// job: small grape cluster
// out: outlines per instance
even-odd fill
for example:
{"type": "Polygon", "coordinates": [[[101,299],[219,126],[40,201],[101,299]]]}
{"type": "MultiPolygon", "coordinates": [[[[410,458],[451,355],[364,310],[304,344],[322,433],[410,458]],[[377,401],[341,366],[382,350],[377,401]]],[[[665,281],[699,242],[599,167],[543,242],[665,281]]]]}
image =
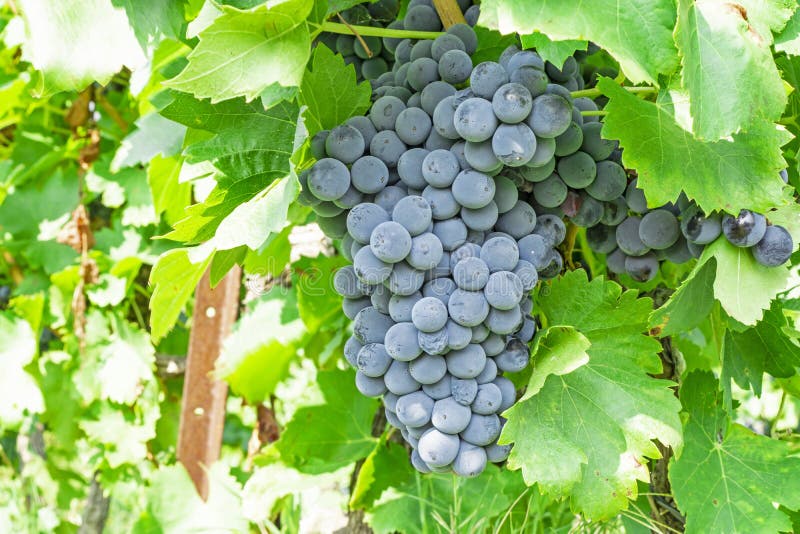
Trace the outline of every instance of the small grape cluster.
{"type": "MultiPolygon", "coordinates": [[[[434,8],[431,0],[410,0],[405,17],[400,20],[395,20],[400,9],[400,0],[377,0],[376,2],[359,4],[341,12],[342,19],[350,25],[385,27],[391,29],[426,31],[441,31],[442,23],[438,14],[434,8]]],[[[332,50],[341,54],[346,64],[354,66],[358,79],[376,81],[390,70],[394,63],[395,46],[402,39],[367,36],[356,36],[323,32],[317,39],[332,50]]],[[[479,10],[478,5],[472,6],[472,0],[459,0],[458,4],[468,22],[473,26],[477,21],[479,10]]]]}
{"type": "Polygon", "coordinates": [[[500,414],[517,400],[514,384],[502,374],[522,371],[530,361],[528,343],[537,331],[529,295],[539,279],[558,275],[564,263],[556,248],[565,239],[566,227],[558,216],[538,213],[520,196],[512,172],[535,156],[538,135],[548,139],[560,133],[549,124],[573,113],[569,92],[549,81],[545,63],[533,52],[510,53],[508,70],[494,61],[471,65],[477,39],[472,28],[461,23],[434,41],[408,42],[409,58],[398,53],[394,77],[375,88],[376,99],[367,117],[353,117],[344,124],[314,136],[311,144],[317,163],[300,175],[302,203],[312,206],[323,231],[342,242],[342,254],[354,263],[336,272],[334,289],[344,296],[343,311],[354,323],[353,336],[346,342],[345,357],[356,370],[356,386],[367,396],[383,396],[387,419],[413,448],[412,463],[419,471],[451,471],[462,476],[476,476],[490,462],[504,461],[511,448],[496,444],[504,422],[500,414]],[[526,87],[527,82],[541,89],[535,99],[526,87]],[[469,81],[469,88],[459,90],[454,86],[469,81]]]}

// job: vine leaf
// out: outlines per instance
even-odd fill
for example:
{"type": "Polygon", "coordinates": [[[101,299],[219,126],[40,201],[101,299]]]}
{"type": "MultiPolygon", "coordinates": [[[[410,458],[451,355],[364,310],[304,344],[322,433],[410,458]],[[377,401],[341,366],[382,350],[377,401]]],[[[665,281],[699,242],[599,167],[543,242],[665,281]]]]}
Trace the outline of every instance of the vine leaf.
{"type": "Polygon", "coordinates": [[[747,130],[753,124],[764,120],[777,121],[786,105],[787,97],[770,48],[771,34],[768,27],[759,31],[749,22],[747,10],[726,2],[698,2],[680,0],[678,22],[675,31],[676,41],[683,58],[683,82],[689,93],[694,134],[701,139],[716,140],[742,130],[747,130]]]}
{"type": "Polygon", "coordinates": [[[207,27],[200,32],[198,45],[188,56],[189,61],[185,69],[177,76],[166,83],[169,87],[192,94],[199,98],[210,98],[212,103],[243,96],[249,101],[259,96],[266,88],[275,83],[285,86],[299,86],[310,53],[311,37],[305,23],[314,3],[310,0],[284,0],[243,12],[227,9],[207,27]]]}
{"type": "Polygon", "coordinates": [[[618,61],[627,78],[637,83],[644,82],[656,84],[659,74],[668,74],[677,69],[679,61],[672,34],[676,18],[674,2],[667,0],[630,0],[623,4],[614,0],[598,0],[588,4],[579,0],[543,0],[536,2],[525,0],[486,0],[481,3],[480,24],[500,31],[505,34],[516,32],[525,35],[537,30],[554,40],[585,39],[594,42],[606,50],[618,61]]]}
{"type": "Polygon", "coordinates": [[[789,327],[780,306],[773,306],[755,326],[740,332],[730,329],[726,331],[722,372],[723,378],[732,379],[741,387],[747,389],[751,387],[757,396],[761,396],[763,372],[767,372],[775,378],[789,378],[796,374],[796,368],[800,366],[800,346],[788,335],[789,327]]]}
{"type": "Polygon", "coordinates": [[[305,73],[300,89],[300,100],[306,107],[303,114],[309,137],[321,130],[334,128],[353,116],[363,114],[370,107],[371,85],[366,81],[357,84],[355,70],[352,65],[346,65],[341,55],[336,55],[326,46],[317,46],[314,53],[310,72],[305,73]]]}
{"type": "Polygon", "coordinates": [[[307,332],[297,310],[297,298],[294,290],[275,287],[252,304],[247,311],[237,322],[233,332],[225,339],[223,349],[216,364],[215,376],[228,382],[233,391],[247,399],[248,403],[255,404],[262,402],[273,393],[277,384],[287,376],[290,362],[295,358],[301,341],[307,332]]]}
{"type": "Polygon", "coordinates": [[[288,176],[290,168],[289,160],[292,151],[299,108],[296,104],[283,101],[266,111],[257,102],[245,103],[242,98],[213,104],[207,100],[198,100],[186,94],[174,93],[174,100],[159,112],[169,119],[189,127],[189,132],[203,131],[213,135],[194,136],[195,141],[185,149],[186,161],[191,165],[209,160],[218,171],[216,178],[217,184],[204,202],[188,207],[185,216],[166,237],[173,240],[191,244],[206,241],[213,237],[219,224],[241,204],[248,201],[264,190],[274,181],[288,176]]]}
{"type": "Polygon", "coordinates": [[[0,350],[0,418],[0,425],[4,428],[15,428],[21,424],[26,414],[43,413],[45,406],[42,394],[34,378],[25,370],[25,366],[32,362],[36,354],[37,348],[37,340],[29,323],[21,319],[14,317],[8,312],[2,312],[0,316],[0,336],[4,341],[0,350]]]}
{"type": "Polygon", "coordinates": [[[713,258],[708,261],[697,265],[681,284],[665,304],[651,313],[649,320],[650,328],[659,329],[658,335],[666,336],[690,330],[700,324],[711,311],[714,303],[714,290],[713,286],[716,272],[716,262],[713,258]]]}
{"type": "MultiPolygon", "coordinates": [[[[421,534],[440,531],[444,520],[447,532],[479,532],[485,530],[488,522],[509,510],[518,496],[524,492],[524,485],[518,474],[489,464],[481,475],[475,478],[466,478],[450,475],[434,474],[422,476],[413,471],[407,458],[397,455],[384,461],[395,463],[387,468],[402,482],[392,483],[366,511],[365,518],[376,534],[391,534],[397,532],[408,534],[421,534]]],[[[384,448],[380,453],[389,454],[390,449],[384,448]]]]}
{"type": "Polygon", "coordinates": [[[800,55],[800,10],[796,10],[791,18],[784,28],[775,38],[775,49],[780,52],[784,52],[789,55],[796,56],[800,55]]]}
{"type": "Polygon", "coordinates": [[[561,68],[568,57],[573,55],[576,51],[580,50],[587,51],[588,41],[584,40],[576,40],[572,39],[555,41],[540,32],[535,32],[527,35],[523,35],[519,38],[524,49],[535,48],[537,52],[544,60],[554,64],[557,68],[561,68]]]}
{"type": "Polygon", "coordinates": [[[191,263],[187,248],[177,248],[162,254],[153,268],[150,277],[150,283],[153,288],[150,304],[151,313],[150,317],[151,337],[156,344],[171,330],[184,306],[192,295],[197,284],[205,271],[213,256],[208,257],[203,261],[196,263],[191,263]]]}
{"type": "Polygon", "coordinates": [[[274,445],[284,463],[302,472],[312,474],[332,472],[367,456],[373,449],[378,440],[371,435],[372,420],[379,404],[377,400],[365,397],[355,387],[355,374],[352,370],[319,371],[317,381],[324,400],[323,404],[302,407],[297,410],[278,441],[274,445]]]}
{"type": "Polygon", "coordinates": [[[367,457],[362,465],[351,493],[349,505],[353,509],[371,508],[375,502],[386,489],[404,485],[415,481],[415,471],[408,468],[408,453],[402,445],[388,440],[389,434],[384,433],[379,441],[367,457]]]}
{"type": "Polygon", "coordinates": [[[139,118],[136,122],[137,129],[123,139],[115,154],[110,166],[111,172],[116,172],[123,168],[141,164],[146,164],[158,155],[168,157],[180,153],[186,130],[185,126],[169,120],[157,113],[151,113],[139,118]]]}
{"type": "Polygon", "coordinates": [[[680,127],[666,105],[644,101],[620,87],[609,78],[601,78],[597,87],[610,99],[605,108],[609,113],[604,121],[603,136],[612,139],[619,139],[624,151],[623,159],[627,167],[635,168],[639,176],[638,185],[645,191],[649,204],[656,206],[675,201],[682,190],[706,212],[722,209],[730,213],[738,213],[741,208],[765,212],[776,206],[792,202],[778,173],[786,166],[780,149],[792,136],[784,130],[764,121],[753,124],[747,133],[736,134],[729,139],[712,142],[704,142],[694,138],[691,133],[680,127]]]}
{"type": "Polygon", "coordinates": [[[682,384],[680,396],[685,415],[684,435],[686,445],[670,460],[669,477],[675,499],[687,518],[686,532],[765,532],[792,531],[792,525],[788,516],[774,507],[773,503],[779,503],[793,510],[800,508],[800,481],[796,475],[800,467],[800,459],[793,456],[789,443],[757,435],[740,425],[733,423],[724,408],[723,395],[713,374],[709,372],[699,371],[689,374],[682,384]]]}
{"type": "Polygon", "coordinates": [[[508,419],[500,439],[501,443],[515,443],[507,464],[512,469],[521,469],[527,484],[538,483],[544,493],[556,496],[571,494],[571,507],[592,519],[612,518],[637,496],[637,480],[648,480],[645,458],[659,458],[659,452],[652,440],[658,439],[664,444],[680,449],[682,441],[678,414],[680,407],[670,388],[674,383],[647,376],[661,372],[660,343],[643,333],[652,304],[650,299],[638,298],[635,291],[623,292],[619,285],[601,278],[589,282],[585,271],[579,270],[564,275],[541,292],[537,302],[551,327],[538,335],[528,393],[503,415],[508,419]]]}

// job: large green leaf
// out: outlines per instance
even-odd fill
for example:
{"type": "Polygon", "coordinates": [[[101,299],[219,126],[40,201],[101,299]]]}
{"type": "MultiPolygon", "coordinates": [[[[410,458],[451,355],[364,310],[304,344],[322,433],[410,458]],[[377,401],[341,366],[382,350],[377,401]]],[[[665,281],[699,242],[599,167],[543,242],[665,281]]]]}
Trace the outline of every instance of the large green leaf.
{"type": "Polygon", "coordinates": [[[780,149],[791,137],[786,131],[766,122],[755,123],[747,133],[734,134],[732,138],[713,142],[703,142],[695,138],[678,124],[666,105],[643,100],[621,88],[610,79],[602,78],[597,85],[610,100],[605,108],[609,113],[605,119],[603,134],[606,138],[619,139],[624,151],[623,158],[626,166],[637,170],[639,177],[638,185],[644,190],[651,205],[656,206],[676,200],[682,190],[706,212],[722,209],[736,214],[741,209],[752,209],[765,212],[770,208],[790,202],[778,173],[785,165],[780,149]]]}
{"type": "Polygon", "coordinates": [[[613,0],[599,0],[589,3],[578,0],[486,0],[481,3],[480,24],[507,33],[517,32],[524,35],[537,30],[554,40],[580,39],[593,41],[613,55],[619,62],[627,78],[637,82],[657,83],[658,75],[672,73],[678,66],[678,55],[672,37],[676,16],[673,2],[669,0],[628,0],[624,2],[613,0]]]}
{"type": "Polygon", "coordinates": [[[25,370],[26,366],[32,362],[37,350],[37,342],[33,331],[26,321],[14,317],[9,313],[0,313],[0,338],[3,342],[0,346],[0,429],[18,426],[26,415],[42,412],[44,408],[44,401],[38,385],[32,376],[25,370]]]}
{"type": "Polygon", "coordinates": [[[283,462],[305,473],[320,473],[331,472],[367,456],[373,449],[378,440],[371,435],[372,422],[379,404],[377,400],[365,397],[355,388],[355,372],[335,370],[319,372],[317,378],[318,385],[324,397],[324,404],[301,407],[297,410],[275,446],[280,453],[283,462]]]}
{"type": "Polygon", "coordinates": [[[41,74],[40,92],[47,93],[63,90],[81,90],[94,81],[104,85],[125,66],[133,70],[146,64],[146,57],[129,22],[126,11],[114,5],[111,0],[67,0],[56,2],[44,0],[21,0],[19,4],[26,22],[27,35],[23,48],[25,56],[41,74]]]}
{"type": "Polygon", "coordinates": [[[545,35],[539,32],[536,32],[528,35],[521,35],[520,40],[523,48],[534,48],[544,60],[553,63],[557,68],[561,68],[568,57],[572,55],[579,50],[587,51],[588,42],[585,40],[577,40],[573,39],[553,41],[545,35]]]}
{"type": "Polygon", "coordinates": [[[643,333],[652,304],[650,299],[638,298],[635,291],[623,292],[617,284],[599,279],[589,282],[584,270],[568,273],[541,292],[537,304],[551,326],[539,335],[532,363],[533,371],[525,397],[503,414],[508,420],[499,441],[515,444],[507,464],[512,469],[521,469],[527,484],[538,483],[544,493],[555,496],[570,495],[572,508],[593,519],[612,518],[637,496],[637,480],[648,480],[646,458],[659,458],[659,452],[652,440],[678,448],[681,444],[679,405],[670,388],[672,382],[651,378],[661,371],[660,344],[643,333]]]}
{"type": "Polygon", "coordinates": [[[796,56],[800,55],[800,10],[796,10],[784,29],[775,38],[775,49],[786,53],[790,55],[796,56]]]}
{"type": "Polygon", "coordinates": [[[780,308],[777,304],[773,309],[764,314],[764,318],[752,327],[740,332],[732,329],[727,330],[725,338],[722,375],[727,379],[733,378],[740,387],[747,389],[751,387],[756,395],[760,396],[762,391],[762,379],[765,372],[777,378],[788,378],[796,374],[796,368],[800,366],[800,347],[795,339],[788,335],[788,323],[780,308]]]}
{"type": "Polygon", "coordinates": [[[199,34],[199,43],[189,56],[189,63],[181,73],[166,84],[172,88],[192,94],[199,98],[209,98],[215,102],[243,96],[249,101],[255,99],[270,85],[276,83],[285,86],[299,86],[310,52],[311,38],[305,19],[310,14],[313,2],[309,0],[283,0],[269,3],[247,12],[227,10],[199,34]]]}
{"type": "Polygon", "coordinates": [[[386,461],[403,461],[388,467],[398,476],[398,482],[386,489],[365,514],[367,522],[377,534],[424,534],[430,532],[489,532],[494,519],[508,511],[516,499],[525,489],[518,474],[489,464],[483,474],[475,478],[464,478],[452,475],[421,475],[415,472],[408,462],[398,456],[386,461]]]}
{"type": "Polygon", "coordinates": [[[653,311],[649,319],[650,327],[659,329],[658,335],[665,336],[687,331],[695,327],[703,321],[710,312],[714,303],[714,291],[713,286],[716,270],[716,261],[712,259],[703,263],[699,263],[683,281],[675,292],[664,305],[653,311]]]}
{"type": "Polygon", "coordinates": [[[369,108],[371,92],[370,84],[366,81],[357,84],[355,71],[353,65],[346,65],[341,55],[336,55],[326,46],[317,46],[314,53],[310,71],[305,74],[300,89],[301,102],[307,107],[303,114],[309,137],[321,130],[334,128],[353,116],[362,114],[369,108]]]}
{"type": "Polygon", "coordinates": [[[296,104],[283,102],[267,110],[263,109],[258,102],[246,103],[240,98],[215,104],[195,99],[188,95],[176,94],[174,100],[160,112],[169,119],[196,129],[214,133],[210,138],[191,144],[184,150],[189,164],[209,161],[222,173],[217,175],[217,185],[205,201],[187,209],[187,216],[175,225],[175,230],[166,236],[170,239],[190,243],[198,243],[211,239],[220,223],[241,204],[248,201],[267,188],[272,182],[289,174],[290,162],[299,110],[296,104]]]}
{"type": "Polygon", "coordinates": [[[771,35],[768,27],[765,34],[761,33],[750,24],[747,11],[732,4],[713,0],[680,0],[678,22],[675,32],[677,44],[683,56],[683,81],[689,92],[694,132],[698,138],[716,140],[749,127],[765,119],[772,121],[779,119],[786,104],[786,95],[770,49],[771,35]]]}
{"type": "Polygon", "coordinates": [[[713,374],[706,372],[693,372],[685,379],[681,388],[681,400],[685,414],[684,436],[686,446],[670,461],[669,478],[674,496],[682,512],[686,514],[686,531],[700,533],[767,532],[790,531],[792,527],[788,516],[776,508],[773,503],[782,504],[793,510],[800,508],[800,480],[796,475],[800,470],[800,459],[792,455],[792,449],[788,443],[753,434],[750,430],[732,422],[724,407],[723,395],[713,374]]]}
{"type": "Polygon", "coordinates": [[[140,164],[145,164],[158,155],[166,157],[174,155],[180,152],[187,127],[172,121],[157,113],[151,113],[139,118],[136,122],[137,128],[121,142],[115,154],[110,167],[114,173],[122,168],[140,164]]]}
{"type": "Polygon", "coordinates": [[[184,306],[192,295],[197,284],[203,275],[212,257],[197,263],[191,263],[187,249],[182,248],[171,250],[160,256],[150,275],[150,283],[153,288],[150,304],[151,313],[150,317],[151,335],[154,342],[158,342],[171,330],[184,306]]]}
{"type": "Polygon", "coordinates": [[[297,310],[297,298],[294,290],[288,290],[278,286],[257,300],[237,323],[234,332],[226,338],[222,351],[216,364],[215,374],[229,383],[234,392],[246,398],[252,404],[262,402],[272,394],[277,384],[287,375],[290,363],[295,357],[306,330],[297,310]]]}
{"type": "Polygon", "coordinates": [[[409,456],[405,448],[399,444],[388,440],[389,433],[385,433],[375,447],[366,458],[359,471],[354,486],[351,490],[350,507],[356,509],[371,508],[375,502],[387,488],[401,486],[411,481],[415,478],[414,470],[408,468],[409,456]]]}

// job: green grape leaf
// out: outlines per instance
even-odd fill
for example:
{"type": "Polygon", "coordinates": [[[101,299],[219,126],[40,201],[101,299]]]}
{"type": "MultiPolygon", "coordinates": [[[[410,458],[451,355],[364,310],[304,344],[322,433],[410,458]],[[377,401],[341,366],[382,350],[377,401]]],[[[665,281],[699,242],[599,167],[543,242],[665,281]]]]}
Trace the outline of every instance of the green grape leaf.
{"type": "Polygon", "coordinates": [[[657,84],[658,74],[669,74],[678,68],[678,57],[672,34],[676,18],[674,3],[669,0],[631,0],[625,4],[612,0],[599,0],[586,4],[580,0],[543,0],[536,2],[525,0],[486,0],[481,3],[479,24],[500,31],[505,34],[516,32],[525,35],[537,30],[554,40],[585,39],[596,43],[610,53],[619,63],[626,76],[635,83],[646,82],[657,84]]]}
{"type": "Polygon", "coordinates": [[[678,21],[675,31],[676,42],[683,57],[683,82],[689,93],[694,134],[700,139],[716,140],[742,130],[747,130],[755,123],[778,120],[786,104],[787,97],[770,49],[771,35],[768,27],[765,34],[759,32],[748,22],[748,11],[733,4],[721,2],[696,2],[688,0],[679,0],[678,21]]]}
{"type": "Polygon", "coordinates": [[[402,483],[393,484],[382,493],[380,497],[365,514],[366,521],[377,534],[419,534],[442,531],[453,532],[489,532],[490,521],[505,513],[525,489],[519,475],[490,464],[480,476],[473,478],[466,478],[450,475],[434,474],[422,476],[414,472],[407,459],[398,458],[394,461],[403,461],[399,464],[394,464],[391,469],[402,483]]]}
{"type": "Polygon", "coordinates": [[[780,52],[784,52],[789,55],[796,56],[800,55],[800,10],[796,10],[789,21],[781,32],[775,36],[775,49],[780,52]]]}
{"type": "Polygon", "coordinates": [[[623,159],[627,167],[635,168],[639,174],[638,185],[645,191],[649,205],[656,206],[676,200],[682,190],[706,212],[722,209],[730,213],[738,213],[740,209],[750,209],[765,212],[772,208],[789,202],[789,197],[784,192],[784,185],[778,174],[785,165],[780,148],[791,137],[786,131],[766,122],[755,123],[747,133],[734,134],[732,138],[713,142],[705,142],[695,139],[691,133],[680,127],[665,105],[645,101],[626,91],[606,77],[598,81],[598,87],[610,99],[604,110],[609,112],[604,121],[603,136],[612,139],[619,139],[624,151],[623,159]],[[691,165],[692,173],[686,174],[687,165],[691,165]]]}
{"type": "Polygon", "coordinates": [[[403,485],[413,481],[415,477],[414,471],[406,467],[409,461],[408,451],[401,445],[387,440],[389,433],[384,433],[379,441],[367,457],[361,467],[352,490],[349,504],[352,509],[358,509],[371,508],[375,502],[386,489],[403,485]],[[396,468],[403,465],[401,469],[396,468]]]}
{"type": "Polygon", "coordinates": [[[349,263],[343,256],[321,256],[314,258],[303,257],[292,265],[294,273],[293,284],[302,290],[298,294],[298,302],[299,312],[309,330],[313,332],[331,325],[340,316],[342,299],[340,295],[332,290],[334,276],[337,270],[349,263]]]}
{"type": "Polygon", "coordinates": [[[100,385],[101,398],[117,403],[131,405],[140,397],[143,385],[154,380],[153,368],[155,364],[155,352],[146,333],[135,328],[122,321],[117,321],[115,331],[107,345],[103,347],[101,357],[102,363],[97,372],[97,380],[100,385]]]}
{"type": "Polygon", "coordinates": [[[554,64],[557,68],[561,68],[568,57],[573,55],[578,50],[587,51],[588,41],[584,40],[560,40],[554,41],[542,33],[538,32],[521,36],[520,41],[524,49],[534,48],[544,60],[554,64]]]}
{"type": "Polygon", "coordinates": [[[151,336],[154,342],[161,340],[172,328],[177,320],[180,313],[191,296],[211,260],[211,256],[200,263],[191,263],[187,249],[179,248],[168,251],[160,256],[150,275],[150,284],[154,288],[150,301],[151,314],[150,318],[151,336]]]}
{"type": "Polygon", "coordinates": [[[210,276],[210,283],[212,288],[216,287],[225,276],[234,266],[242,263],[246,255],[247,247],[241,246],[233,249],[218,251],[214,254],[209,270],[210,276]]]}
{"type": "Polygon", "coordinates": [[[155,425],[138,424],[128,420],[123,412],[115,409],[104,403],[94,418],[80,420],[79,426],[93,442],[104,447],[104,456],[110,467],[117,468],[125,464],[135,465],[148,455],[147,442],[155,437],[155,425]]]}
{"type": "Polygon", "coordinates": [[[714,282],[714,294],[726,312],[736,320],[746,325],[752,325],[761,319],[764,310],[768,310],[773,299],[786,288],[790,273],[786,266],[766,267],[756,262],[750,250],[732,245],[725,238],[721,238],[706,247],[700,261],[702,262],[712,257],[716,260],[716,276],[714,282]]]}
{"type": "Polygon", "coordinates": [[[321,130],[334,128],[353,116],[363,114],[370,106],[371,88],[368,81],[357,83],[355,70],[352,65],[346,65],[341,55],[336,55],[326,46],[317,46],[313,55],[310,72],[305,73],[300,88],[300,100],[306,107],[303,114],[309,137],[321,130]]]}
{"type": "Polygon", "coordinates": [[[125,67],[135,70],[146,65],[146,56],[132,29],[126,12],[107,0],[65,0],[54,4],[45,0],[21,0],[19,5],[26,23],[26,37],[23,46],[24,57],[40,72],[41,78],[37,93],[46,94],[63,90],[82,90],[94,80],[103,85],[108,83],[113,75],[125,67]]]}
{"type": "Polygon", "coordinates": [[[285,86],[299,86],[301,81],[310,52],[311,38],[305,19],[310,14],[313,2],[309,0],[283,0],[266,4],[247,12],[226,11],[200,32],[198,44],[188,57],[188,65],[179,75],[165,83],[169,86],[180,91],[190,93],[199,98],[210,98],[213,103],[243,96],[249,101],[259,96],[266,88],[275,83],[285,86]]]}
{"type": "Polygon", "coordinates": [[[229,532],[248,532],[248,522],[241,513],[242,503],[240,484],[228,472],[228,467],[222,463],[216,463],[207,467],[209,484],[207,501],[200,498],[194,485],[183,465],[179,464],[162,468],[153,474],[147,492],[147,518],[157,525],[154,530],[143,528],[144,521],[140,521],[133,530],[135,534],[195,532],[206,531],[229,532]]]}
{"type": "Polygon", "coordinates": [[[255,301],[247,312],[238,320],[232,333],[225,339],[222,351],[216,363],[215,375],[229,383],[233,391],[244,397],[252,404],[264,401],[273,393],[277,384],[287,376],[290,362],[296,357],[299,344],[307,332],[297,310],[297,298],[294,289],[288,290],[278,286],[255,301]]]}
{"type": "Polygon", "coordinates": [[[183,163],[182,159],[174,157],[165,158],[154,156],[147,168],[147,179],[153,200],[154,209],[157,215],[163,214],[167,223],[173,224],[183,217],[184,209],[190,204],[192,189],[190,183],[183,183],[179,182],[180,173],[183,163]]]}
{"type": "Polygon", "coordinates": [[[283,462],[305,473],[322,473],[334,471],[367,456],[373,449],[377,441],[371,434],[372,421],[379,405],[378,400],[365,397],[355,387],[355,373],[350,370],[344,371],[335,370],[318,372],[317,381],[325,401],[324,404],[300,407],[286,426],[280,438],[274,445],[283,462]]]}
{"type": "Polygon", "coordinates": [[[515,35],[504,35],[497,31],[489,29],[479,25],[474,27],[478,40],[478,46],[475,52],[472,56],[473,64],[476,65],[485,61],[496,61],[501,53],[508,47],[517,44],[517,39],[515,35]]]}
{"type": "Polygon", "coordinates": [[[8,312],[0,312],[0,337],[4,340],[0,347],[0,429],[14,428],[21,424],[25,416],[44,411],[44,399],[36,381],[24,368],[33,361],[37,351],[37,339],[29,323],[12,315],[8,312]]]}
{"type": "Polygon", "coordinates": [[[295,103],[283,102],[265,111],[258,103],[247,104],[241,98],[216,104],[195,99],[188,95],[176,94],[174,100],[160,111],[167,118],[193,128],[215,134],[210,137],[191,144],[185,150],[186,160],[190,165],[209,160],[221,173],[217,175],[217,185],[205,201],[186,209],[187,216],[176,224],[173,232],[167,234],[167,238],[188,243],[198,243],[211,239],[220,223],[240,205],[263,191],[275,180],[286,177],[290,170],[289,158],[292,152],[299,109],[295,103]]]}
{"type": "Polygon", "coordinates": [[[741,387],[748,390],[751,386],[757,396],[761,396],[764,371],[777,378],[788,378],[796,374],[796,368],[800,366],[800,347],[795,339],[789,336],[787,320],[779,306],[773,306],[756,325],[741,332],[728,328],[725,336],[722,374],[728,381],[731,377],[741,387]]]}
{"type": "Polygon", "coordinates": [[[685,447],[670,460],[669,478],[674,496],[682,512],[686,514],[686,531],[710,533],[751,532],[775,532],[792,530],[789,517],[774,507],[775,502],[795,510],[800,509],[800,481],[796,475],[800,467],[800,460],[793,453],[789,443],[754,434],[749,430],[731,421],[725,410],[723,397],[713,373],[697,371],[690,374],[681,385],[680,395],[685,413],[684,425],[685,447]]]}
{"type": "Polygon", "coordinates": [[[8,196],[2,204],[0,211],[0,226],[4,231],[13,234],[16,239],[47,240],[55,238],[60,228],[68,219],[72,210],[78,205],[78,185],[74,175],[67,176],[59,169],[45,180],[30,182],[15,189],[14,193],[8,196]]]}
{"type": "Polygon", "coordinates": [[[551,327],[539,334],[532,363],[533,372],[525,396],[502,415],[508,419],[499,442],[515,444],[508,461],[509,469],[521,469],[527,484],[538,483],[543,493],[555,496],[570,495],[571,508],[593,519],[611,518],[628,506],[628,500],[637,498],[637,480],[648,481],[646,459],[660,456],[653,440],[679,448],[681,444],[680,407],[670,388],[674,383],[649,376],[661,372],[660,343],[644,334],[652,304],[649,298],[638,298],[635,290],[623,292],[618,284],[599,278],[589,282],[585,271],[578,270],[566,274],[542,290],[536,302],[551,327]]]}
{"type": "Polygon", "coordinates": [[[702,322],[710,313],[714,303],[714,290],[713,286],[716,272],[716,262],[713,258],[703,263],[698,263],[665,304],[651,313],[649,321],[650,328],[658,329],[658,336],[667,336],[690,330],[702,322]]]}
{"type": "Polygon", "coordinates": [[[140,164],[145,164],[158,155],[168,157],[180,153],[186,130],[186,126],[167,119],[163,116],[154,112],[139,118],[136,122],[137,129],[124,138],[117,149],[110,166],[111,172],[116,172],[120,169],[140,164]]]}

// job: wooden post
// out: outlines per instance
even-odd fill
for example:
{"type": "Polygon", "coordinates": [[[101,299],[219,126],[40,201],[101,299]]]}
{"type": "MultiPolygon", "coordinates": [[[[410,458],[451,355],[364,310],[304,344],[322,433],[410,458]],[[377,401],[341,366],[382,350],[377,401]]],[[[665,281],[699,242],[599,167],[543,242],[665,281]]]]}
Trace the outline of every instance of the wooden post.
{"type": "Polygon", "coordinates": [[[183,463],[203,500],[208,498],[209,487],[206,470],[219,458],[225,415],[227,383],[213,379],[211,374],[221,350],[224,338],[229,334],[238,312],[241,269],[236,265],[213,290],[210,286],[210,270],[205,273],[197,287],[184,383],[177,451],[178,460],[183,463]]]}
{"type": "Polygon", "coordinates": [[[460,8],[455,0],[433,0],[434,6],[443,24],[445,29],[459,23],[467,23],[460,8]]]}

